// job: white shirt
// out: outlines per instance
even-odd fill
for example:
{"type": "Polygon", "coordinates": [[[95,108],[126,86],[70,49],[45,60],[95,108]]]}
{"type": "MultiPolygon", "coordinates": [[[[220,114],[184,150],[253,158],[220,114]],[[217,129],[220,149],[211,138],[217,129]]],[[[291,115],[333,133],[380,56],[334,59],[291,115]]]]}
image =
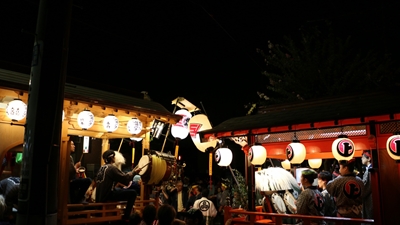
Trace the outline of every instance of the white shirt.
{"type": "Polygon", "coordinates": [[[202,213],[204,217],[214,217],[217,215],[217,211],[212,201],[208,200],[206,197],[202,197],[194,202],[193,207],[194,208],[199,209],[202,213]]]}
{"type": "Polygon", "coordinates": [[[182,200],[182,191],[179,191],[177,197],[177,210],[178,212],[182,212],[184,208],[182,200]]]}

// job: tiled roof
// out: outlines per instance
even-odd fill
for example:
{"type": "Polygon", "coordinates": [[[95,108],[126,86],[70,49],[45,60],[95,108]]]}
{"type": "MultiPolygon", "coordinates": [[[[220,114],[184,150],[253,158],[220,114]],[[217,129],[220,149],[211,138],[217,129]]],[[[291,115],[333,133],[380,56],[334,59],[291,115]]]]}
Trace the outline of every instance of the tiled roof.
{"type": "MultiPolygon", "coordinates": [[[[176,117],[176,116],[166,109],[164,106],[157,102],[129,96],[91,88],[81,86],[69,83],[66,83],[64,92],[66,98],[72,99],[81,100],[92,102],[97,102],[110,103],[116,105],[124,106],[130,109],[149,112],[149,113],[160,114],[167,116],[176,117]]],[[[5,69],[0,69],[0,86],[15,88],[23,88],[20,90],[28,90],[29,80],[29,75],[25,73],[17,72],[5,69]]]]}
{"type": "Polygon", "coordinates": [[[267,128],[300,124],[304,124],[346,119],[355,118],[359,118],[382,115],[400,113],[400,91],[387,91],[385,92],[380,92],[363,94],[351,96],[333,98],[329,98],[311,101],[306,101],[298,103],[273,105],[261,109],[262,114],[244,116],[229,119],[209,130],[202,131],[203,134],[209,134],[221,132],[230,132],[260,128],[267,128]]]}

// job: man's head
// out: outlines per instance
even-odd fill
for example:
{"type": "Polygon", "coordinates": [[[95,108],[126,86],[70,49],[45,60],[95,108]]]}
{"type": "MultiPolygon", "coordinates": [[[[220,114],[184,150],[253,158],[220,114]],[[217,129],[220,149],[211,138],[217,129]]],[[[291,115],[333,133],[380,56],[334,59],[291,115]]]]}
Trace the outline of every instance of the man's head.
{"type": "Polygon", "coordinates": [[[157,216],[160,225],[170,225],[174,220],[176,216],[176,212],[174,208],[170,205],[168,204],[164,204],[158,208],[157,216]]]}
{"type": "Polygon", "coordinates": [[[193,185],[192,187],[192,191],[194,195],[197,195],[201,193],[201,186],[197,185],[193,185]]]}
{"type": "Polygon", "coordinates": [[[75,152],[75,145],[73,141],[69,142],[71,143],[70,149],[71,153],[75,152]]]}
{"type": "Polygon", "coordinates": [[[176,188],[178,192],[182,191],[183,185],[182,181],[177,181],[176,184],[176,188]]]}
{"type": "Polygon", "coordinates": [[[133,181],[138,182],[141,180],[141,176],[140,175],[136,175],[133,177],[133,181]]]}
{"type": "Polygon", "coordinates": [[[185,213],[184,214],[185,221],[187,225],[199,225],[203,223],[203,216],[202,212],[198,209],[191,208],[185,213]]]}
{"type": "Polygon", "coordinates": [[[318,174],[318,187],[321,188],[325,188],[326,184],[331,180],[332,180],[332,174],[330,172],[326,171],[323,171],[318,174]]]}
{"type": "Polygon", "coordinates": [[[227,189],[227,184],[223,183],[221,183],[221,190],[223,191],[227,189]]]}
{"type": "Polygon", "coordinates": [[[102,158],[103,156],[103,159],[106,164],[110,164],[114,162],[115,153],[116,152],[112,150],[108,150],[104,152],[102,158]]]}
{"type": "Polygon", "coordinates": [[[362,164],[368,166],[370,163],[371,165],[371,156],[369,152],[367,151],[365,151],[362,155],[362,164]]]}
{"type": "Polygon", "coordinates": [[[339,172],[341,175],[345,175],[354,173],[355,160],[354,158],[348,161],[346,160],[343,160],[339,161],[340,169],[339,167],[339,172]]]}
{"type": "Polygon", "coordinates": [[[143,211],[142,215],[143,214],[142,218],[146,223],[147,224],[152,224],[153,222],[156,218],[157,214],[157,210],[155,206],[150,204],[144,207],[143,211]]]}
{"type": "Polygon", "coordinates": [[[303,186],[306,185],[312,185],[314,181],[318,174],[316,173],[317,172],[311,169],[306,169],[308,170],[303,170],[301,173],[301,182],[303,186]]]}
{"type": "Polygon", "coordinates": [[[208,188],[204,188],[201,193],[202,195],[202,197],[206,197],[207,198],[208,197],[210,192],[208,188]]]}

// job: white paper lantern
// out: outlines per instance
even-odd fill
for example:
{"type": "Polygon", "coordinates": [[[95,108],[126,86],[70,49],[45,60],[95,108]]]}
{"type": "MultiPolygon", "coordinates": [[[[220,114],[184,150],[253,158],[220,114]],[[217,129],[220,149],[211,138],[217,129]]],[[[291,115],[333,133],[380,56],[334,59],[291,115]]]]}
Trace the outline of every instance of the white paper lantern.
{"type": "Polygon", "coordinates": [[[212,127],[210,122],[209,121],[207,116],[203,114],[197,114],[190,119],[188,125],[189,132],[193,142],[199,151],[200,150],[201,152],[205,152],[207,148],[212,147],[214,149],[217,143],[217,139],[214,139],[210,141],[204,142],[201,141],[200,136],[198,132],[205,130],[211,129],[212,127]]]}
{"type": "Polygon", "coordinates": [[[111,114],[107,116],[106,116],[103,121],[103,125],[104,129],[108,132],[113,132],[118,129],[119,125],[119,121],[117,117],[111,114]]]}
{"type": "Polygon", "coordinates": [[[332,153],[335,158],[335,159],[339,161],[344,160],[348,161],[348,160],[352,159],[355,153],[355,146],[352,140],[348,138],[344,137],[339,137],[339,138],[335,140],[332,144],[332,153]]]}
{"type": "Polygon", "coordinates": [[[128,121],[127,125],[127,129],[129,133],[134,135],[139,134],[142,130],[143,126],[142,122],[138,119],[136,118],[132,118],[132,119],[128,121]]]}
{"type": "Polygon", "coordinates": [[[322,164],[322,159],[308,159],[308,163],[311,168],[316,169],[320,168],[322,164]]]}
{"type": "Polygon", "coordinates": [[[254,145],[249,149],[248,156],[249,161],[254,165],[263,165],[266,160],[267,156],[267,152],[265,148],[261,145],[254,145]]]}
{"type": "Polygon", "coordinates": [[[214,156],[215,160],[219,166],[229,166],[232,161],[233,155],[232,156],[232,151],[228,148],[220,148],[215,151],[214,156]]]}
{"type": "Polygon", "coordinates": [[[77,117],[78,125],[84,130],[86,130],[90,128],[94,125],[94,117],[93,113],[92,113],[88,110],[84,110],[78,114],[78,119],[77,117]]]}
{"type": "Polygon", "coordinates": [[[142,138],[132,137],[129,139],[133,141],[139,142],[143,139],[142,138]]]}
{"type": "Polygon", "coordinates": [[[386,148],[389,155],[392,159],[396,160],[400,160],[400,135],[393,135],[387,139],[386,148]]]}
{"type": "Polygon", "coordinates": [[[289,160],[287,159],[283,161],[282,160],[281,165],[284,169],[289,170],[291,169],[291,165],[289,160]]]}
{"type": "Polygon", "coordinates": [[[186,110],[183,109],[176,111],[175,115],[181,115],[182,117],[183,118],[176,123],[177,124],[172,125],[171,129],[171,133],[174,138],[179,139],[185,139],[188,135],[189,134],[188,123],[190,119],[193,116],[186,110]]]}
{"type": "Polygon", "coordinates": [[[16,121],[17,121],[21,120],[25,118],[27,113],[27,106],[22,100],[18,99],[12,101],[10,101],[7,106],[6,109],[6,114],[11,120],[16,121]]]}
{"type": "Polygon", "coordinates": [[[302,143],[295,141],[291,143],[286,147],[286,152],[287,158],[290,162],[292,164],[301,164],[304,160],[306,156],[306,150],[305,146],[302,143]]]}

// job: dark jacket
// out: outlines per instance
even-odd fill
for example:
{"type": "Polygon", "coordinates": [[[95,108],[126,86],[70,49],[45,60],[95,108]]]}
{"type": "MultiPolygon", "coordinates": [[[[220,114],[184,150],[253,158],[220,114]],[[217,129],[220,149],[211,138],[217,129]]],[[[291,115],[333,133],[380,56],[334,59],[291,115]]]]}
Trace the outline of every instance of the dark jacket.
{"type": "Polygon", "coordinates": [[[193,205],[195,201],[203,197],[202,196],[201,194],[197,194],[199,195],[194,195],[189,198],[186,204],[186,211],[188,211],[193,205]]]}
{"type": "MultiPolygon", "coordinates": [[[[178,193],[176,189],[175,189],[169,193],[170,200],[170,204],[174,207],[177,212],[178,212],[178,193]]],[[[187,190],[184,189],[180,192],[182,192],[182,198],[183,208],[186,208],[186,205],[188,201],[188,194],[187,190]]]]}
{"type": "Polygon", "coordinates": [[[133,179],[134,173],[131,172],[125,173],[120,170],[115,166],[110,164],[105,164],[100,168],[98,173],[96,177],[96,202],[106,202],[109,198],[111,196],[112,192],[114,189],[116,184],[119,183],[126,185],[128,185],[131,180],[133,179]]]}

